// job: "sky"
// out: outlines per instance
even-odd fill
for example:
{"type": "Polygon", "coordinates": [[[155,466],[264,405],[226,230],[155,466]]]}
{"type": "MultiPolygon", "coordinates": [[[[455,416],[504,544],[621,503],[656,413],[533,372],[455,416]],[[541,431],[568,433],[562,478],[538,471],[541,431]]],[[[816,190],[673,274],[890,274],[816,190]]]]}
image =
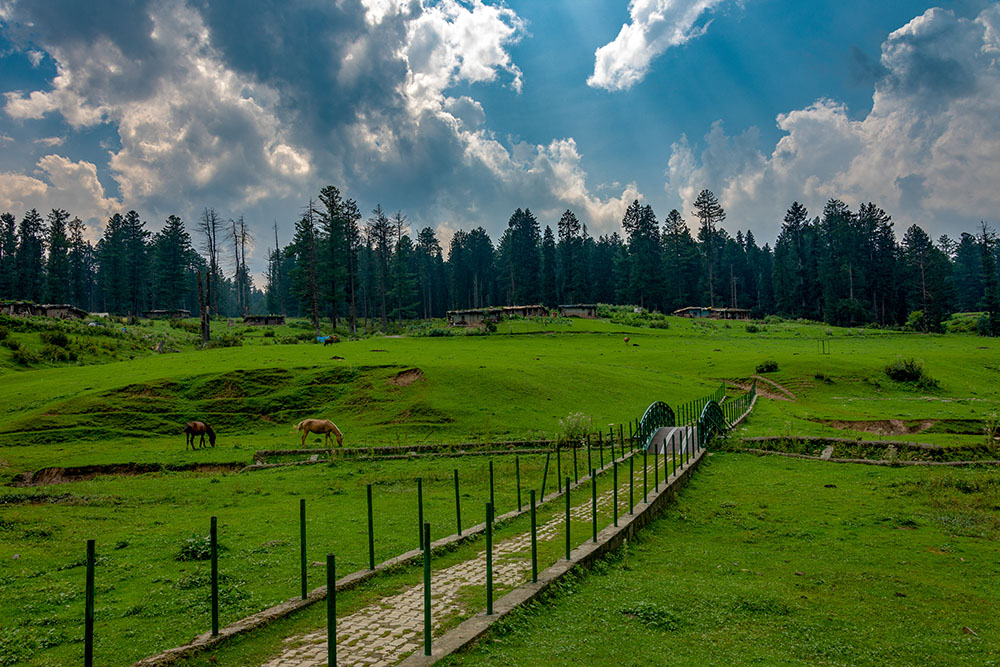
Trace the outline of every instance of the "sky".
{"type": "Polygon", "coordinates": [[[893,217],[898,238],[914,223],[935,237],[975,231],[982,219],[997,225],[1000,211],[1000,4],[995,0],[918,1],[818,0],[168,0],[0,0],[0,211],[64,208],[85,220],[94,240],[111,214],[135,209],[155,232],[172,213],[184,219],[190,229],[207,206],[226,219],[243,216],[258,240],[249,259],[253,272],[262,273],[276,222],[281,245],[290,241],[295,220],[324,185],[335,185],[367,215],[376,205],[405,214],[412,228],[434,227],[444,248],[456,230],[483,226],[496,241],[515,208],[530,208],[544,228],[571,208],[594,236],[619,231],[623,211],[634,199],[651,205],[661,220],[675,207],[693,228],[692,202],[703,187],[714,191],[727,211],[726,230],[752,230],[759,243],[773,243],[788,205],[799,200],[816,216],[830,197],[851,205],[875,201],[893,217]]]}

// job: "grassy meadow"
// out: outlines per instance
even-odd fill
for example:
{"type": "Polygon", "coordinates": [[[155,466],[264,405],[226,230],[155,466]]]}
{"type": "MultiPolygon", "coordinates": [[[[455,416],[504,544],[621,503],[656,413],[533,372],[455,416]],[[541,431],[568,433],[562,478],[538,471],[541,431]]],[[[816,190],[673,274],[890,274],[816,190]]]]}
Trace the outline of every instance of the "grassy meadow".
{"type": "MultiPolygon", "coordinates": [[[[7,319],[0,323],[0,478],[5,482],[41,468],[134,463],[182,464],[250,463],[255,450],[299,447],[292,425],[306,417],[330,417],[341,427],[345,446],[480,441],[557,437],[568,414],[583,412],[598,430],[639,416],[654,399],[675,405],[704,395],[725,381],[735,395],[756,376],[762,399],[737,436],[816,435],[921,441],[952,447],[984,446],[984,431],[1000,405],[1000,341],[963,334],[928,335],[777,321],[752,324],[668,319],[669,328],[639,327],[620,322],[574,319],[505,321],[490,335],[446,335],[442,323],[420,325],[398,336],[373,336],[318,346],[307,322],[261,329],[213,321],[214,348],[199,350],[190,323],[68,324],[7,319]],[[219,434],[216,448],[185,451],[181,426],[194,418],[209,422],[219,434]],[[908,359],[921,361],[923,377],[911,381],[890,379],[885,366],[908,359]],[[765,361],[776,362],[776,371],[756,372],[765,361]]],[[[98,539],[97,599],[99,663],[124,664],[187,640],[207,627],[207,562],[177,559],[204,539],[211,514],[219,517],[224,566],[223,624],[297,593],[297,499],[306,497],[312,562],[335,550],[344,573],[366,566],[365,484],[375,485],[377,561],[416,546],[415,477],[423,477],[427,515],[437,535],[454,532],[452,469],[461,470],[464,525],[479,523],[487,494],[484,456],[372,462],[355,460],[241,473],[211,470],[107,476],[60,485],[0,488],[0,665],[74,663],[82,652],[83,558],[86,538],[98,539]]],[[[896,532],[878,553],[893,555],[915,547],[903,542],[945,528],[923,515],[946,495],[981,509],[998,509],[993,472],[844,467],[821,463],[778,460],[720,453],[675,507],[679,516],[703,516],[703,521],[664,519],[634,547],[656,553],[681,539],[690,540],[682,562],[727,567],[732,546],[716,537],[732,528],[720,501],[741,517],[762,502],[782,518],[777,536],[755,527],[756,549],[775,540],[790,551],[824,544],[827,557],[877,538],[830,528],[862,519],[858,502],[875,514],[915,516],[922,530],[896,532]],[[859,493],[827,516],[827,489],[818,478],[859,493]],[[774,500],[755,500],[755,484],[771,484],[774,500]],[[906,492],[881,488],[886,480],[906,481],[906,492]]],[[[259,659],[281,639],[270,631],[212,655],[232,665],[259,659]]],[[[420,577],[414,567],[372,583],[344,598],[345,609],[420,577]]],[[[784,601],[788,609],[835,607],[829,614],[849,627],[850,585],[809,605],[784,601]]],[[[498,511],[513,509],[513,457],[496,455],[498,511]]],[[[722,624],[746,625],[744,615],[708,613],[694,580],[681,609],[722,624]]],[[[936,601],[949,613],[957,613],[956,595],[980,595],[980,570],[968,566],[954,596],[936,601]]],[[[539,488],[543,456],[521,457],[524,488],[539,488]]],[[[823,662],[820,654],[765,652],[782,641],[776,634],[760,660],[823,662]]],[[[970,554],[995,536],[995,525],[983,525],[984,538],[956,533],[970,554]]],[[[899,630],[873,612],[874,637],[899,630]]],[[[323,623],[309,611],[281,628],[323,623]]],[[[845,656],[862,641],[855,636],[840,649],[845,656]]],[[[992,624],[973,619],[964,625],[996,631],[992,624]]],[[[625,580],[637,572],[609,564],[625,580]]],[[[314,568],[310,587],[320,584],[321,568],[314,568]]],[[[442,559],[471,554],[472,544],[442,559]]],[[[956,509],[956,526],[972,520],[956,509]]],[[[306,446],[321,446],[321,439],[311,435],[306,446]]],[[[904,654],[882,653],[892,663],[904,654]]],[[[945,646],[937,634],[926,643],[945,646]]]]}

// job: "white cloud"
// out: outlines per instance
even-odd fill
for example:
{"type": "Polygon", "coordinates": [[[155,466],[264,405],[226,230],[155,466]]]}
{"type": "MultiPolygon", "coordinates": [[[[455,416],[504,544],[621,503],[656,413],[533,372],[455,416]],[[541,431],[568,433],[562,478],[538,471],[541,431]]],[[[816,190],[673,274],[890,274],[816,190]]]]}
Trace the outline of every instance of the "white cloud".
{"type": "Polygon", "coordinates": [[[595,53],[594,73],[586,81],[592,87],[612,90],[626,90],[644,78],[653,60],[671,47],[679,46],[705,33],[710,22],[699,23],[701,16],[726,0],[630,0],[629,9],[631,22],[623,25],[615,40],[597,49],[595,53]]]}
{"type": "Polygon", "coordinates": [[[51,148],[61,146],[65,141],[65,137],[60,137],[53,136],[49,137],[45,137],[34,140],[34,143],[40,144],[51,148]]]}
{"type": "Polygon", "coordinates": [[[32,64],[32,66],[37,68],[40,64],[44,57],[44,52],[36,50],[29,50],[27,54],[29,60],[32,64]]]}
{"type": "Polygon", "coordinates": [[[995,218],[1000,203],[1000,115],[1000,5],[992,5],[973,20],[956,17],[950,10],[931,9],[888,36],[881,50],[885,76],[876,85],[871,113],[859,120],[851,120],[845,106],[831,100],[819,100],[808,107],[779,115],[776,124],[785,133],[768,156],[758,151],[754,132],[730,138],[717,123],[706,137],[706,148],[698,160],[685,139],[674,144],[667,170],[667,190],[678,192],[688,211],[701,187],[713,189],[731,212],[731,224],[776,233],[785,209],[796,199],[817,214],[827,198],[839,198],[852,205],[872,200],[890,212],[901,225],[920,223],[933,233],[956,233],[981,219],[995,218]]]}
{"type": "Polygon", "coordinates": [[[37,163],[34,176],[12,172],[0,173],[0,210],[20,213],[33,207],[42,212],[55,208],[62,208],[83,219],[101,223],[112,213],[121,208],[121,202],[107,196],[98,178],[95,164],[84,161],[75,162],[56,154],[43,156],[37,163]]]}

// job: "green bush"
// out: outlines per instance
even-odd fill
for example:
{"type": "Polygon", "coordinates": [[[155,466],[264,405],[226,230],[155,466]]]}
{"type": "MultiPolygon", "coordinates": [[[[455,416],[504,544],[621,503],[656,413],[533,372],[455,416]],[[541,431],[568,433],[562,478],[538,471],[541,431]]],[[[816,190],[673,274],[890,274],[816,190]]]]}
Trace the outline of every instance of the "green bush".
{"type": "Polygon", "coordinates": [[[12,351],[16,351],[20,348],[20,344],[17,340],[10,338],[5,338],[0,340],[0,344],[6,347],[12,351]]]}
{"type": "Polygon", "coordinates": [[[746,332],[750,334],[755,334],[762,330],[754,323],[750,323],[745,326],[746,332]]]}
{"type": "Polygon", "coordinates": [[[200,334],[200,322],[190,321],[182,319],[172,319],[168,321],[171,328],[180,329],[195,334],[200,334]]]}
{"type": "Polygon", "coordinates": [[[20,347],[13,350],[12,358],[14,362],[20,365],[27,366],[38,363],[41,361],[40,357],[29,349],[20,347]]]}
{"type": "Polygon", "coordinates": [[[61,331],[44,331],[40,333],[40,337],[43,343],[60,348],[66,348],[69,344],[69,340],[66,334],[61,331]]]}
{"type": "Polygon", "coordinates": [[[0,341],[5,340],[6,340],[9,335],[9,329],[6,327],[0,326],[0,341]]]}
{"type": "Polygon", "coordinates": [[[762,362],[756,366],[756,373],[767,373],[774,372],[778,371],[779,367],[777,362],[773,360],[767,360],[762,362]]]}
{"type": "Polygon", "coordinates": [[[889,378],[897,382],[906,383],[912,383],[921,388],[937,388],[938,382],[927,374],[923,368],[922,362],[913,358],[898,358],[885,366],[884,371],[889,378]]]}
{"type": "Polygon", "coordinates": [[[175,560],[184,561],[201,561],[211,559],[211,540],[209,535],[202,535],[194,534],[189,537],[182,540],[178,553],[175,557],[175,560]]]}
{"type": "Polygon", "coordinates": [[[41,351],[41,357],[47,361],[60,362],[75,361],[77,357],[76,353],[66,349],[65,347],[61,347],[51,344],[45,344],[41,351]]]}
{"type": "Polygon", "coordinates": [[[263,337],[266,338],[274,338],[275,336],[275,331],[272,329],[266,329],[263,333],[263,337]]]}

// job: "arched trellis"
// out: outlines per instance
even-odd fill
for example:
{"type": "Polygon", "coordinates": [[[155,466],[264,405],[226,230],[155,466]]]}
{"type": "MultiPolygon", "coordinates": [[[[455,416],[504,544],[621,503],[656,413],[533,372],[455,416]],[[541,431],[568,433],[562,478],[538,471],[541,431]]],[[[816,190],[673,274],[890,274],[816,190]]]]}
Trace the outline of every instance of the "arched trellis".
{"type": "Polygon", "coordinates": [[[661,401],[656,401],[649,406],[640,420],[638,426],[638,440],[642,447],[648,447],[650,440],[655,432],[660,428],[664,427],[668,427],[676,425],[676,419],[674,411],[669,405],[661,401]]]}
{"type": "Polygon", "coordinates": [[[705,405],[698,420],[698,431],[700,439],[705,443],[715,435],[724,434],[729,428],[720,404],[713,400],[709,400],[705,405]]]}

